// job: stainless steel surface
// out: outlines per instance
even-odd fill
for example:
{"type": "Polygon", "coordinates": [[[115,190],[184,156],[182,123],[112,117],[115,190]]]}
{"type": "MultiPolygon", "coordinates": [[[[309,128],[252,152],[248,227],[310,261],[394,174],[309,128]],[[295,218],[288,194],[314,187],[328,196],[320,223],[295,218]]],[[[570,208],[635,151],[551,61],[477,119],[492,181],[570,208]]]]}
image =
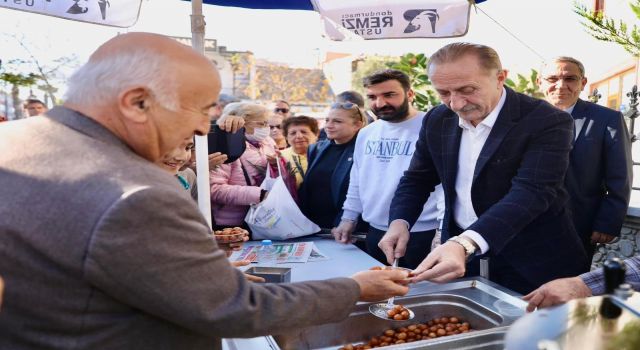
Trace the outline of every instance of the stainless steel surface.
{"type": "Polygon", "coordinates": [[[479,272],[481,277],[488,279],[490,278],[489,269],[489,258],[487,257],[480,259],[479,264],[480,271],[479,272]]]}
{"type": "Polygon", "coordinates": [[[266,282],[271,283],[283,283],[291,281],[291,268],[273,267],[256,266],[245,270],[245,273],[253,275],[264,278],[266,282]]]}
{"type": "MultiPolygon", "coordinates": [[[[525,303],[520,299],[521,295],[506,289],[481,277],[467,279],[462,279],[452,283],[440,284],[425,282],[412,285],[408,296],[422,295],[431,293],[452,294],[463,296],[475,301],[490,310],[498,314],[503,318],[503,322],[498,326],[489,330],[469,333],[469,341],[466,337],[442,338],[447,340],[460,339],[460,343],[456,343],[445,349],[463,349],[470,344],[482,344],[481,340],[473,337],[480,336],[485,339],[484,333],[504,332],[504,326],[508,326],[524,313],[525,303]]],[[[311,280],[319,280],[336,277],[348,277],[359,271],[366,270],[374,266],[382,265],[352,244],[343,244],[327,239],[311,236],[306,236],[294,241],[313,241],[320,250],[331,259],[303,264],[296,263],[286,264],[278,264],[279,267],[292,267],[292,282],[311,280]]],[[[223,350],[280,350],[272,336],[243,339],[223,339],[223,350]]],[[[487,343],[486,348],[480,347],[473,347],[468,349],[494,349],[495,345],[487,343]]],[[[440,343],[440,339],[425,342],[427,345],[440,343]]],[[[422,346],[423,342],[409,343],[411,347],[422,346]]],[[[370,315],[369,319],[385,322],[370,315]]],[[[259,244],[259,242],[247,242],[246,245],[259,244]]],[[[387,349],[410,349],[406,348],[391,347],[387,349]]]]}
{"type": "Polygon", "coordinates": [[[600,349],[605,350],[640,349],[640,318],[627,310],[631,308],[638,308],[640,304],[640,293],[635,293],[632,297],[625,301],[622,312],[619,317],[612,319],[603,317],[600,313],[601,305],[605,297],[596,297],[574,300],[554,308],[539,310],[524,317],[515,322],[509,330],[505,338],[506,350],[529,350],[548,349],[579,350],[600,349]]]}
{"type": "Polygon", "coordinates": [[[293,349],[300,350],[318,349],[327,350],[335,350],[348,343],[361,343],[381,334],[384,330],[427,321],[437,317],[456,316],[470,323],[471,327],[477,331],[440,338],[387,347],[389,349],[502,349],[502,339],[506,328],[524,313],[525,303],[502,288],[480,278],[475,278],[448,284],[419,284],[418,291],[409,296],[397,297],[397,302],[413,310],[416,316],[413,321],[393,322],[373,317],[368,312],[368,304],[358,304],[348,318],[342,322],[308,328],[270,339],[271,345],[277,344],[278,349],[287,350],[293,349]]]}
{"type": "MultiPolygon", "coordinates": [[[[450,350],[454,349],[459,350],[504,350],[504,338],[507,331],[503,328],[498,330],[492,330],[475,332],[470,333],[466,336],[446,337],[425,342],[425,344],[410,348],[404,347],[404,349],[417,349],[440,350],[450,350]]],[[[403,347],[395,346],[385,348],[390,350],[403,349],[403,347]]],[[[409,346],[416,343],[410,343],[409,346]]]]}
{"type": "Polygon", "coordinates": [[[611,299],[615,305],[625,309],[637,317],[640,317],[640,307],[634,306],[626,301],[634,295],[634,291],[630,284],[623,283],[616,289],[615,294],[611,299]]]}

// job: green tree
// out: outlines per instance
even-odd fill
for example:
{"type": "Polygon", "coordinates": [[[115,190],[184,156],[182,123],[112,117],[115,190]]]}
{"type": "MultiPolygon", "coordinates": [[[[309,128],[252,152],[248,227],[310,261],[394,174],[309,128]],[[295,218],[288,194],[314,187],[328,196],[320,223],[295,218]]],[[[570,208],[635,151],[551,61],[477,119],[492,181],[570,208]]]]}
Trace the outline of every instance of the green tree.
{"type": "Polygon", "coordinates": [[[544,98],[544,95],[541,90],[537,80],[539,73],[535,69],[531,69],[530,76],[526,77],[521,74],[517,74],[518,79],[517,83],[511,79],[507,78],[504,84],[516,91],[530,96],[536,98],[544,98]]]}
{"type": "Polygon", "coordinates": [[[31,86],[35,84],[41,79],[39,75],[33,73],[23,74],[19,74],[7,72],[2,72],[0,75],[0,81],[4,81],[11,86],[11,92],[12,100],[15,112],[16,119],[19,119],[23,117],[22,114],[21,102],[19,96],[19,87],[27,87],[31,86]]]}
{"type": "Polygon", "coordinates": [[[400,57],[399,62],[391,64],[390,67],[404,72],[410,77],[412,89],[414,90],[415,94],[414,105],[418,110],[425,111],[441,103],[436,94],[426,72],[426,66],[429,59],[422,53],[417,54],[409,53],[400,57]]]}
{"type": "MultiPolygon", "coordinates": [[[[574,2],[574,12],[585,20],[581,23],[592,37],[602,41],[615,43],[621,46],[628,52],[637,57],[640,56],[640,31],[635,24],[630,28],[626,23],[621,20],[617,20],[604,15],[601,11],[597,12],[589,9],[584,5],[574,2]]],[[[640,19],[640,0],[634,0],[629,3],[630,8],[638,19],[640,19]]]]}
{"type": "Polygon", "coordinates": [[[4,72],[10,72],[16,75],[23,75],[27,78],[30,74],[37,78],[36,82],[21,86],[29,86],[37,84],[39,89],[45,92],[45,102],[48,98],[54,104],[58,103],[57,98],[55,94],[58,90],[56,85],[65,84],[69,73],[78,65],[77,59],[76,55],[59,57],[55,59],[43,61],[38,53],[42,51],[32,44],[28,42],[24,35],[11,33],[2,33],[0,36],[15,40],[24,51],[28,57],[27,59],[16,59],[10,60],[2,67],[4,72]]]}
{"type": "Polygon", "coordinates": [[[370,56],[356,60],[352,64],[352,89],[365,96],[365,90],[362,84],[363,78],[378,71],[386,69],[392,64],[398,61],[398,57],[386,56],[370,56]]]}

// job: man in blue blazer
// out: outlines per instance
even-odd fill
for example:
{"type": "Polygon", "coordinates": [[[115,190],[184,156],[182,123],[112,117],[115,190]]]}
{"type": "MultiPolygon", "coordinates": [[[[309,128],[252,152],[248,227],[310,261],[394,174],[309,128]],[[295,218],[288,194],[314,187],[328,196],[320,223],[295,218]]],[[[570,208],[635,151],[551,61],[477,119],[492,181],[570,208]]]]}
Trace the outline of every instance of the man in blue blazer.
{"type": "Polygon", "coordinates": [[[390,227],[380,245],[390,261],[398,252],[398,246],[417,217],[430,192],[441,182],[444,188],[446,209],[443,225],[442,244],[431,252],[415,271],[414,281],[425,280],[444,282],[465,275],[467,259],[477,260],[479,254],[490,257],[490,280],[520,293],[527,293],[548,281],[561,277],[574,276],[586,271],[588,267],[586,255],[571,221],[566,205],[568,199],[564,184],[573,134],[573,125],[570,115],[554,108],[544,101],[534,99],[503,87],[506,76],[496,52],[487,46],[465,43],[453,43],[442,48],[431,56],[427,72],[443,103],[429,112],[425,119],[411,164],[399,183],[390,211],[390,227]]]}
{"type": "Polygon", "coordinates": [[[558,57],[545,67],[538,81],[547,101],[556,107],[571,114],[574,120],[574,138],[566,180],[566,185],[570,198],[570,206],[575,227],[590,258],[593,257],[596,243],[608,243],[620,235],[620,231],[626,214],[630,197],[632,177],[632,165],[629,135],[622,114],[617,111],[578,99],[587,82],[583,63],[571,57],[558,57]]]}

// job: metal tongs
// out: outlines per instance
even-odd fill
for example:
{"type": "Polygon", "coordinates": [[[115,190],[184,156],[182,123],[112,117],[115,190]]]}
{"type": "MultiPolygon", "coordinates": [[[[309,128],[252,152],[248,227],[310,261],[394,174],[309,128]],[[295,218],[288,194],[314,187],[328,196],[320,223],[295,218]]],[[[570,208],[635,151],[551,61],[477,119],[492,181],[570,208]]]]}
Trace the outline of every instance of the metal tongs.
{"type": "MultiPolygon", "coordinates": [[[[322,227],[320,232],[315,234],[315,236],[322,238],[330,239],[334,239],[334,237],[332,233],[331,234],[331,229],[323,228],[322,227]]],[[[356,232],[351,235],[352,239],[352,241],[360,241],[364,242],[366,239],[366,234],[364,233],[356,232]]]]}

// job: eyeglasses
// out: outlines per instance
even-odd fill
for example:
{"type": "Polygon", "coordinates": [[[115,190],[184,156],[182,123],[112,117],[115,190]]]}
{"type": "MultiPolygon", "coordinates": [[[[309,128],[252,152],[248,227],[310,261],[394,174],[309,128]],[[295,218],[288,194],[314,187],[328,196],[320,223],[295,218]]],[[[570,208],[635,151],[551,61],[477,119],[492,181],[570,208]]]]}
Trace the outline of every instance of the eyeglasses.
{"type": "Polygon", "coordinates": [[[358,105],[351,102],[346,102],[340,103],[342,102],[336,102],[331,105],[331,109],[343,109],[347,110],[359,108],[359,106],[358,105]]]}
{"type": "Polygon", "coordinates": [[[357,104],[350,102],[336,102],[331,105],[331,109],[333,110],[337,109],[350,110],[355,110],[357,113],[361,121],[366,123],[366,117],[363,111],[357,104]]]}
{"type": "Polygon", "coordinates": [[[285,114],[289,112],[289,109],[287,108],[275,108],[274,111],[276,113],[281,113],[285,114]]]}
{"type": "Polygon", "coordinates": [[[551,84],[554,84],[561,80],[568,84],[573,84],[578,82],[582,79],[580,77],[573,75],[571,76],[553,76],[545,77],[542,79],[551,84]]]}
{"type": "Polygon", "coordinates": [[[269,125],[269,128],[272,129],[281,129],[282,127],[282,125],[269,125]]]}

